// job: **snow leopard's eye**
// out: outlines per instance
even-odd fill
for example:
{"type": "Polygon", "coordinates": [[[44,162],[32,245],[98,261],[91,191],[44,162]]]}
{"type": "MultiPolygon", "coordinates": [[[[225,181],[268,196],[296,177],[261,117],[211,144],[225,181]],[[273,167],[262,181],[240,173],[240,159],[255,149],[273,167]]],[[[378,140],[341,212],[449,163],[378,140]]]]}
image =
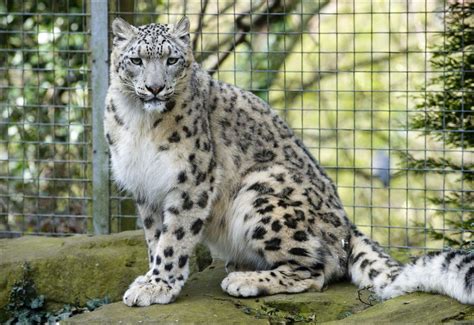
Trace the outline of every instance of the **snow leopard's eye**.
{"type": "Polygon", "coordinates": [[[143,61],[142,63],[142,59],[138,58],[130,58],[130,60],[133,64],[138,65],[142,65],[143,61]]]}
{"type": "Polygon", "coordinates": [[[171,57],[167,59],[167,65],[173,65],[178,62],[178,58],[173,58],[171,57]]]}

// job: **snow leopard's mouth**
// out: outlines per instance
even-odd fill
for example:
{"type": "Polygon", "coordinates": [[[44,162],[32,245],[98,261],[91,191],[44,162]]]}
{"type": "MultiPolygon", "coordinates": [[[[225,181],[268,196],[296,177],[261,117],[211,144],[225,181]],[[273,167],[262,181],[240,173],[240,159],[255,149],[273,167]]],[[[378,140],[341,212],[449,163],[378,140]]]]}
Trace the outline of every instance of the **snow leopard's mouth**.
{"type": "Polygon", "coordinates": [[[166,100],[157,98],[155,98],[157,97],[153,98],[149,100],[144,100],[144,103],[148,103],[153,104],[161,102],[166,102],[166,100]]]}
{"type": "Polygon", "coordinates": [[[143,100],[144,105],[144,109],[148,111],[153,111],[157,110],[161,111],[165,109],[166,107],[166,100],[159,99],[157,98],[152,98],[154,99],[147,100],[143,100]]]}

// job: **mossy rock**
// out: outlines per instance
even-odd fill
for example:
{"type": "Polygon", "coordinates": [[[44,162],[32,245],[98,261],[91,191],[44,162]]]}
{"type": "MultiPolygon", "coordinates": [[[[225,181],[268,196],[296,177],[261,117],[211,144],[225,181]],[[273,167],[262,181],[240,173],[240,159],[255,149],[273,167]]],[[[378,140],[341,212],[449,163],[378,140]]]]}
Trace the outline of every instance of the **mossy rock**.
{"type": "MultiPolygon", "coordinates": [[[[0,240],[0,321],[4,321],[7,317],[4,307],[7,303],[10,291],[15,282],[21,278],[23,263],[28,263],[31,269],[31,275],[38,293],[45,296],[47,305],[49,310],[57,309],[66,304],[83,306],[89,299],[108,297],[112,301],[119,301],[128,286],[137,276],[146,272],[148,268],[147,251],[143,231],[139,230],[110,235],[98,236],[79,235],[63,238],[27,236],[15,239],[6,239],[0,240]]],[[[206,249],[200,248],[200,262],[196,263],[196,256],[191,261],[191,271],[198,271],[198,263],[202,269],[210,256],[206,249]]]]}
{"type": "Polygon", "coordinates": [[[351,284],[335,284],[330,290],[320,293],[315,292],[287,295],[277,295],[261,298],[254,298],[242,299],[231,297],[224,293],[220,287],[220,283],[226,274],[222,262],[217,261],[203,272],[196,273],[191,276],[179,297],[174,303],[166,305],[155,305],[140,308],[136,307],[131,308],[120,302],[106,305],[91,313],[85,313],[69,319],[64,322],[68,323],[85,322],[99,323],[106,322],[117,323],[121,321],[129,323],[138,323],[143,322],[211,324],[215,323],[226,324],[262,324],[300,321],[324,321],[337,319],[348,313],[354,313],[367,307],[352,296],[357,292],[351,284]]]}
{"type": "Polygon", "coordinates": [[[166,305],[154,305],[147,307],[128,307],[121,302],[102,306],[98,310],[73,317],[65,321],[65,323],[137,323],[148,322],[194,324],[282,324],[295,323],[302,324],[325,323],[410,323],[415,322],[428,324],[446,322],[469,322],[474,319],[474,307],[461,304],[448,297],[423,293],[415,293],[379,303],[370,300],[367,292],[362,292],[350,283],[338,283],[330,285],[326,291],[272,296],[267,297],[242,299],[231,297],[222,292],[219,284],[226,274],[222,262],[216,262],[203,272],[196,273],[191,276],[182,293],[174,303],[166,305]]]}
{"type": "Polygon", "coordinates": [[[461,304],[455,300],[446,296],[418,292],[388,300],[381,304],[368,308],[362,312],[353,315],[339,322],[343,324],[351,323],[359,323],[371,324],[383,322],[388,323],[400,324],[407,323],[424,323],[428,324],[445,323],[455,323],[460,322],[464,324],[474,324],[474,307],[461,304]]]}
{"type": "MultiPolygon", "coordinates": [[[[103,323],[115,323],[123,321],[127,323],[156,322],[244,324],[319,323],[329,322],[356,323],[377,323],[381,322],[410,323],[474,322],[474,307],[461,304],[446,296],[418,293],[403,296],[378,304],[371,300],[368,292],[359,290],[350,283],[331,284],[326,291],[287,295],[277,295],[255,299],[241,299],[230,297],[221,291],[220,282],[226,276],[222,262],[216,262],[203,271],[197,273],[210,262],[209,252],[201,247],[197,250],[199,258],[193,257],[192,268],[194,272],[175,303],[167,305],[155,305],[144,308],[130,308],[119,302],[106,305],[90,313],[84,313],[68,319],[66,323],[86,322],[103,323]]],[[[27,261],[32,271],[32,280],[36,283],[37,293],[45,296],[50,310],[54,310],[66,304],[84,305],[88,300],[108,296],[111,301],[120,301],[123,293],[134,278],[147,271],[147,257],[142,231],[133,231],[113,235],[93,237],[82,235],[65,238],[27,237],[16,239],[0,240],[0,308],[6,305],[9,292],[15,281],[22,277],[23,264],[27,261]]],[[[7,317],[3,309],[0,320],[4,321],[7,317]]]]}

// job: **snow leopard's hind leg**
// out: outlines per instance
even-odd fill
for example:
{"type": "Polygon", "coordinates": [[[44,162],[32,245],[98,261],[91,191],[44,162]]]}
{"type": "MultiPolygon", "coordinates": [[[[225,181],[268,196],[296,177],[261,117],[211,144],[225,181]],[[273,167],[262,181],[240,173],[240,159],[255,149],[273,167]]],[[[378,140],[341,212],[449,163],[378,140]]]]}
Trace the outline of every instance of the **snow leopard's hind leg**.
{"type": "Polygon", "coordinates": [[[233,252],[240,252],[232,258],[234,263],[246,265],[252,271],[240,272],[231,272],[221,283],[222,289],[231,295],[247,297],[281,293],[295,293],[309,290],[321,291],[329,279],[343,275],[345,271],[346,252],[341,248],[341,241],[329,238],[346,238],[342,235],[344,226],[342,221],[322,222],[316,211],[311,210],[311,203],[317,200],[308,191],[312,184],[296,183],[290,177],[296,173],[281,166],[275,166],[264,171],[253,172],[247,175],[230,208],[228,218],[229,239],[233,252]],[[333,240],[330,246],[324,236],[333,240]],[[339,234],[335,228],[341,228],[339,234]]]}

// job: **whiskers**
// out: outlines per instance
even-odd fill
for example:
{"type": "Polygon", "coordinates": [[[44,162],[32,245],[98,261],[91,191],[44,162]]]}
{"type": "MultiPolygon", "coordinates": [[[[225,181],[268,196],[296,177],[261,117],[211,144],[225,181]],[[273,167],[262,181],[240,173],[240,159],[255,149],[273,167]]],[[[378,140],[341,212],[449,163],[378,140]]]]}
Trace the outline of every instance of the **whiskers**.
{"type": "Polygon", "coordinates": [[[121,81],[122,85],[126,87],[123,87],[123,91],[125,94],[132,95],[136,97],[139,97],[136,92],[135,90],[135,86],[132,81],[133,80],[121,78],[121,81]]]}

